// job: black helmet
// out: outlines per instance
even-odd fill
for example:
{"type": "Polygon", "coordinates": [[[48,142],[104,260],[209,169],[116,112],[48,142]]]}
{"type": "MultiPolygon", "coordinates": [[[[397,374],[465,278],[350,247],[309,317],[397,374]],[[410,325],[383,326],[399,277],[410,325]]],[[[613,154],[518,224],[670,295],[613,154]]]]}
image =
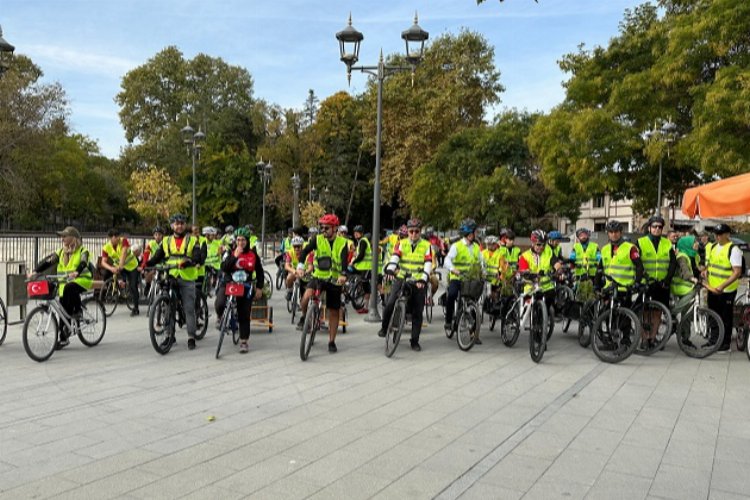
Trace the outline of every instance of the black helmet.
{"type": "Polygon", "coordinates": [[[515,240],[515,234],[513,230],[508,228],[508,229],[505,230],[505,235],[506,239],[513,240],[515,240]]]}
{"type": "Polygon", "coordinates": [[[580,237],[581,234],[585,233],[586,235],[590,235],[590,231],[589,229],[585,227],[582,227],[578,229],[575,231],[576,237],[580,237]]]}
{"type": "Polygon", "coordinates": [[[152,233],[158,233],[165,234],[165,233],[164,229],[160,226],[156,226],[153,230],[152,233]]]}
{"type": "Polygon", "coordinates": [[[180,213],[176,213],[170,217],[170,223],[180,222],[184,222],[183,223],[187,221],[187,219],[185,215],[180,213]]]}
{"type": "Polygon", "coordinates": [[[606,223],[605,230],[608,232],[621,232],[623,228],[623,226],[621,222],[616,220],[611,220],[606,223]]]}
{"type": "Polygon", "coordinates": [[[353,232],[358,233],[364,234],[364,227],[361,225],[357,225],[353,227],[353,232]]]}
{"type": "Polygon", "coordinates": [[[477,223],[472,218],[467,218],[462,221],[459,229],[459,233],[463,236],[468,235],[476,231],[477,227],[477,223]]]}
{"type": "Polygon", "coordinates": [[[648,219],[647,224],[650,228],[651,225],[655,223],[660,223],[663,227],[665,223],[665,222],[664,218],[660,215],[657,214],[652,216],[648,219]]]}

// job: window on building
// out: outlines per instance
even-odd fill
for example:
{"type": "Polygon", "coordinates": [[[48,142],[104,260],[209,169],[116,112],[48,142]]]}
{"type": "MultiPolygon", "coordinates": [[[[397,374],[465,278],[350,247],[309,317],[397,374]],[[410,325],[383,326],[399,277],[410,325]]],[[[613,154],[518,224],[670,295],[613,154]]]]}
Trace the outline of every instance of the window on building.
{"type": "Polygon", "coordinates": [[[605,201],[604,199],[604,195],[598,195],[593,198],[593,208],[603,208],[604,206],[605,201]]]}
{"type": "Polygon", "coordinates": [[[601,232],[605,230],[606,223],[604,222],[596,222],[594,225],[594,231],[597,232],[601,232]]]}

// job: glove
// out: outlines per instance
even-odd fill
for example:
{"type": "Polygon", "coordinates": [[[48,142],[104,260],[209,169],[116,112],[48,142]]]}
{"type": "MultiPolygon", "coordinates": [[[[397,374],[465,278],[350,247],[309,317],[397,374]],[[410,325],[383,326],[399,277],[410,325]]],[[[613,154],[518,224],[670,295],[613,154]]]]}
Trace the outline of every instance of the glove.
{"type": "Polygon", "coordinates": [[[355,272],[355,268],[351,265],[347,267],[347,272],[353,274],[355,272]]]}

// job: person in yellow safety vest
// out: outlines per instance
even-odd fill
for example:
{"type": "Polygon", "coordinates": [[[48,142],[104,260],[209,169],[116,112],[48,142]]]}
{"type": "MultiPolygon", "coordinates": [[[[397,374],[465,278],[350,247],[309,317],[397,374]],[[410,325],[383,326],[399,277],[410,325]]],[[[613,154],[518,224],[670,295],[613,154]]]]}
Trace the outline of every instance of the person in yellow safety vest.
{"type": "MultiPolygon", "coordinates": [[[[248,242],[250,246],[250,248],[254,248],[258,251],[258,238],[254,233],[254,225],[249,223],[244,226],[248,231],[250,235],[248,242]]],[[[258,253],[262,255],[262,251],[258,253]]]]}
{"type": "Polygon", "coordinates": [[[144,269],[148,260],[155,252],[160,245],[165,233],[164,229],[160,226],[157,226],[152,230],[153,238],[147,242],[140,264],[139,270],[144,275],[145,285],[144,294],[148,295],[151,284],[155,273],[152,271],[145,272],[144,269]]]}
{"type": "Polygon", "coordinates": [[[309,300],[315,290],[324,290],[326,294],[326,307],[329,313],[329,338],[328,349],[330,354],[338,351],[335,341],[339,323],[339,317],[341,302],[342,287],[346,281],[346,272],[348,265],[348,244],[346,239],[335,234],[340,222],[336,214],[326,214],[318,220],[321,232],[316,238],[311,240],[302,251],[297,269],[298,277],[304,276],[305,268],[304,261],[311,252],[315,252],[313,277],[303,297],[301,305],[301,324],[298,324],[298,329],[302,329],[309,300]]]}
{"type": "MultiPolygon", "coordinates": [[[[206,274],[204,264],[207,257],[207,238],[201,234],[201,228],[197,225],[191,225],[191,235],[197,239],[200,250],[200,262],[196,263],[196,267],[198,274],[196,281],[196,291],[202,293],[205,275],[206,274]]],[[[197,298],[200,293],[196,293],[197,298]]]]}
{"type": "Polygon", "coordinates": [[[733,314],[734,302],[742,273],[743,261],[743,253],[730,239],[731,229],[728,225],[721,223],[714,227],[713,231],[716,235],[716,242],[706,245],[706,257],[708,285],[708,307],[717,313],[722,318],[725,333],[722,345],[718,352],[729,352],[731,345],[731,335],[733,328],[733,314]]]}
{"type": "Polygon", "coordinates": [[[361,225],[356,225],[353,230],[354,240],[354,248],[352,258],[350,262],[348,271],[350,275],[362,275],[362,285],[364,292],[364,306],[356,311],[360,314],[364,314],[368,313],[368,306],[371,295],[371,288],[370,283],[372,264],[372,248],[369,240],[364,233],[364,227],[361,225]]]}
{"type": "Polygon", "coordinates": [[[521,252],[519,247],[514,246],[515,234],[512,229],[502,229],[500,233],[500,240],[503,250],[508,267],[507,273],[510,277],[518,271],[518,263],[521,252]]]}
{"type": "Polygon", "coordinates": [[[216,227],[203,227],[203,232],[206,236],[207,254],[205,263],[206,269],[211,268],[213,269],[218,273],[221,267],[221,241],[218,237],[218,232],[216,227]]]}
{"type": "MultiPolygon", "coordinates": [[[[659,214],[650,217],[647,224],[649,234],[638,239],[638,245],[645,273],[649,286],[647,294],[650,298],[663,304],[669,309],[670,290],[671,282],[677,266],[676,257],[671,241],[662,235],[665,221],[659,214]]],[[[652,348],[655,343],[661,321],[661,310],[652,310],[644,315],[644,325],[642,343],[646,349],[652,348]]]]}
{"type": "Polygon", "coordinates": [[[560,245],[563,239],[562,234],[558,231],[554,230],[549,232],[548,237],[548,245],[550,248],[554,257],[561,260],[563,259],[562,252],[562,248],[560,245]]]}
{"type": "Polygon", "coordinates": [[[598,244],[594,242],[589,241],[590,235],[589,229],[583,227],[576,230],[576,237],[578,241],[575,243],[568,259],[574,263],[574,268],[575,276],[579,278],[585,275],[594,278],[601,256],[598,244]]]}
{"type": "MultiPolygon", "coordinates": [[[[56,233],[62,238],[62,247],[39,262],[34,270],[34,274],[42,273],[51,267],[56,266],[57,274],[67,274],[67,279],[59,280],[58,293],[62,307],[72,318],[79,318],[82,312],[81,293],[91,289],[93,284],[92,274],[93,266],[90,262],[90,252],[83,246],[81,235],[75,227],[69,226],[63,230],[56,233]]],[[[63,325],[56,348],[60,349],[68,345],[70,333],[67,328],[63,325]]]]}
{"type": "MultiPolygon", "coordinates": [[[[187,232],[186,217],[182,214],[175,214],[170,219],[172,226],[173,234],[163,239],[162,244],[148,261],[146,266],[151,267],[165,260],[167,265],[178,267],[169,271],[170,275],[177,279],[178,287],[186,322],[188,338],[188,349],[195,350],[196,316],[195,312],[196,296],[196,280],[198,276],[196,265],[200,262],[201,256],[197,238],[187,232]]],[[[168,337],[164,339],[163,344],[168,345],[175,342],[174,337],[168,337]]]]}
{"type": "Polygon", "coordinates": [[[118,279],[116,274],[127,280],[131,299],[134,303],[134,307],[130,315],[136,317],[139,313],[139,299],[138,282],[140,278],[140,274],[137,269],[138,265],[137,259],[133,254],[128,240],[120,236],[120,231],[116,229],[111,229],[108,233],[109,240],[102,248],[102,252],[101,267],[104,269],[103,276],[105,280],[109,278],[118,279]]]}
{"type": "Polygon", "coordinates": [[[677,243],[677,269],[671,283],[670,291],[677,299],[690,295],[693,291],[697,282],[700,277],[700,273],[696,261],[698,254],[699,243],[695,236],[689,235],[680,238],[677,243]]]}
{"type": "Polygon", "coordinates": [[[490,303],[494,304],[498,300],[502,282],[502,274],[507,267],[505,256],[505,252],[499,247],[499,238],[489,234],[485,239],[486,249],[481,252],[485,263],[487,280],[490,285],[490,303]]]}
{"type": "MultiPolygon", "coordinates": [[[[479,245],[476,241],[477,224],[473,219],[467,218],[462,221],[459,230],[461,239],[452,244],[444,261],[444,266],[448,273],[448,286],[445,303],[446,314],[444,326],[446,332],[451,331],[455,308],[455,304],[461,289],[461,282],[467,278],[467,274],[475,265],[483,268],[484,264],[479,245]]],[[[476,338],[475,344],[481,344],[480,339],[476,338]]]]}
{"type": "MultiPolygon", "coordinates": [[[[607,281],[614,280],[621,285],[617,288],[623,292],[629,287],[641,282],[644,270],[638,246],[623,240],[622,235],[623,224],[616,220],[610,220],[605,227],[609,241],[601,250],[601,259],[599,263],[595,283],[595,288],[600,288],[605,285],[607,281]]],[[[630,304],[629,295],[625,294],[622,298],[622,304],[626,307],[630,304]]]]}
{"type": "Polygon", "coordinates": [[[317,236],[319,233],[319,231],[317,227],[310,227],[308,231],[308,237],[305,243],[309,243],[317,238],[317,236]]]}
{"type": "Polygon", "coordinates": [[[422,238],[421,231],[422,222],[416,218],[411,218],[406,224],[408,237],[400,240],[396,245],[390,258],[384,269],[386,275],[396,277],[385,305],[380,329],[378,333],[378,337],[385,337],[396,302],[403,287],[407,286],[407,278],[415,281],[410,293],[407,305],[407,312],[411,314],[412,323],[410,344],[413,351],[421,351],[419,340],[421,331],[427,284],[432,268],[432,249],[428,240],[422,238]]]}
{"type": "Polygon", "coordinates": [[[235,229],[233,225],[227,225],[225,228],[225,232],[221,240],[222,250],[222,254],[231,250],[234,242],[234,233],[235,229]]]}
{"type": "MultiPolygon", "coordinates": [[[[519,256],[518,269],[520,274],[529,273],[539,275],[539,285],[542,292],[544,293],[547,304],[553,304],[554,300],[555,284],[552,278],[552,272],[561,268],[562,264],[561,258],[555,256],[553,250],[547,243],[547,236],[544,231],[540,229],[535,229],[530,235],[531,247],[519,256]]],[[[527,286],[524,290],[528,293],[531,289],[531,286],[527,286]]]]}
{"type": "Polygon", "coordinates": [[[300,258],[303,247],[305,243],[303,238],[300,236],[294,236],[291,240],[288,248],[284,256],[284,265],[286,272],[286,288],[287,292],[286,297],[287,301],[291,300],[292,289],[296,280],[300,279],[300,293],[304,293],[307,281],[303,278],[299,278],[296,273],[297,267],[300,262],[300,258]]]}

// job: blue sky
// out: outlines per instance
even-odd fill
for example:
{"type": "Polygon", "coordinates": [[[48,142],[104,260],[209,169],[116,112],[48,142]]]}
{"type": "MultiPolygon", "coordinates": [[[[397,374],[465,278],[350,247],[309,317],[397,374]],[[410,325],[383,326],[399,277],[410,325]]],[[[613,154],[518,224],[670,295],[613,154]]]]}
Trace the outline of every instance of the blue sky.
{"type": "MultiPolygon", "coordinates": [[[[255,81],[255,97],[286,107],[301,108],[310,88],[322,99],[347,87],[344,65],[339,60],[335,33],[344,27],[351,10],[355,27],[365,35],[359,58],[362,64],[375,64],[381,48],[387,53],[404,52],[400,32],[411,25],[415,9],[419,12],[420,24],[432,37],[448,32],[457,33],[462,27],[482,33],[495,48],[496,66],[506,89],[499,107],[546,111],[562,100],[564,93],[560,85],[565,77],[556,64],[562,54],[577,50],[578,44],[605,45],[616,33],[625,9],[637,6],[643,0],[539,0],[538,4],[530,0],[489,0],[477,7],[475,0],[381,0],[377,1],[307,0],[1,0],[0,21],[5,39],[43,68],[46,81],[60,81],[68,95],[73,129],[96,140],[106,156],[117,157],[125,141],[114,101],[123,75],[169,45],[176,45],[188,59],[202,52],[248,69],[255,81]]],[[[350,92],[361,92],[366,85],[365,75],[353,74],[350,92]]]]}

